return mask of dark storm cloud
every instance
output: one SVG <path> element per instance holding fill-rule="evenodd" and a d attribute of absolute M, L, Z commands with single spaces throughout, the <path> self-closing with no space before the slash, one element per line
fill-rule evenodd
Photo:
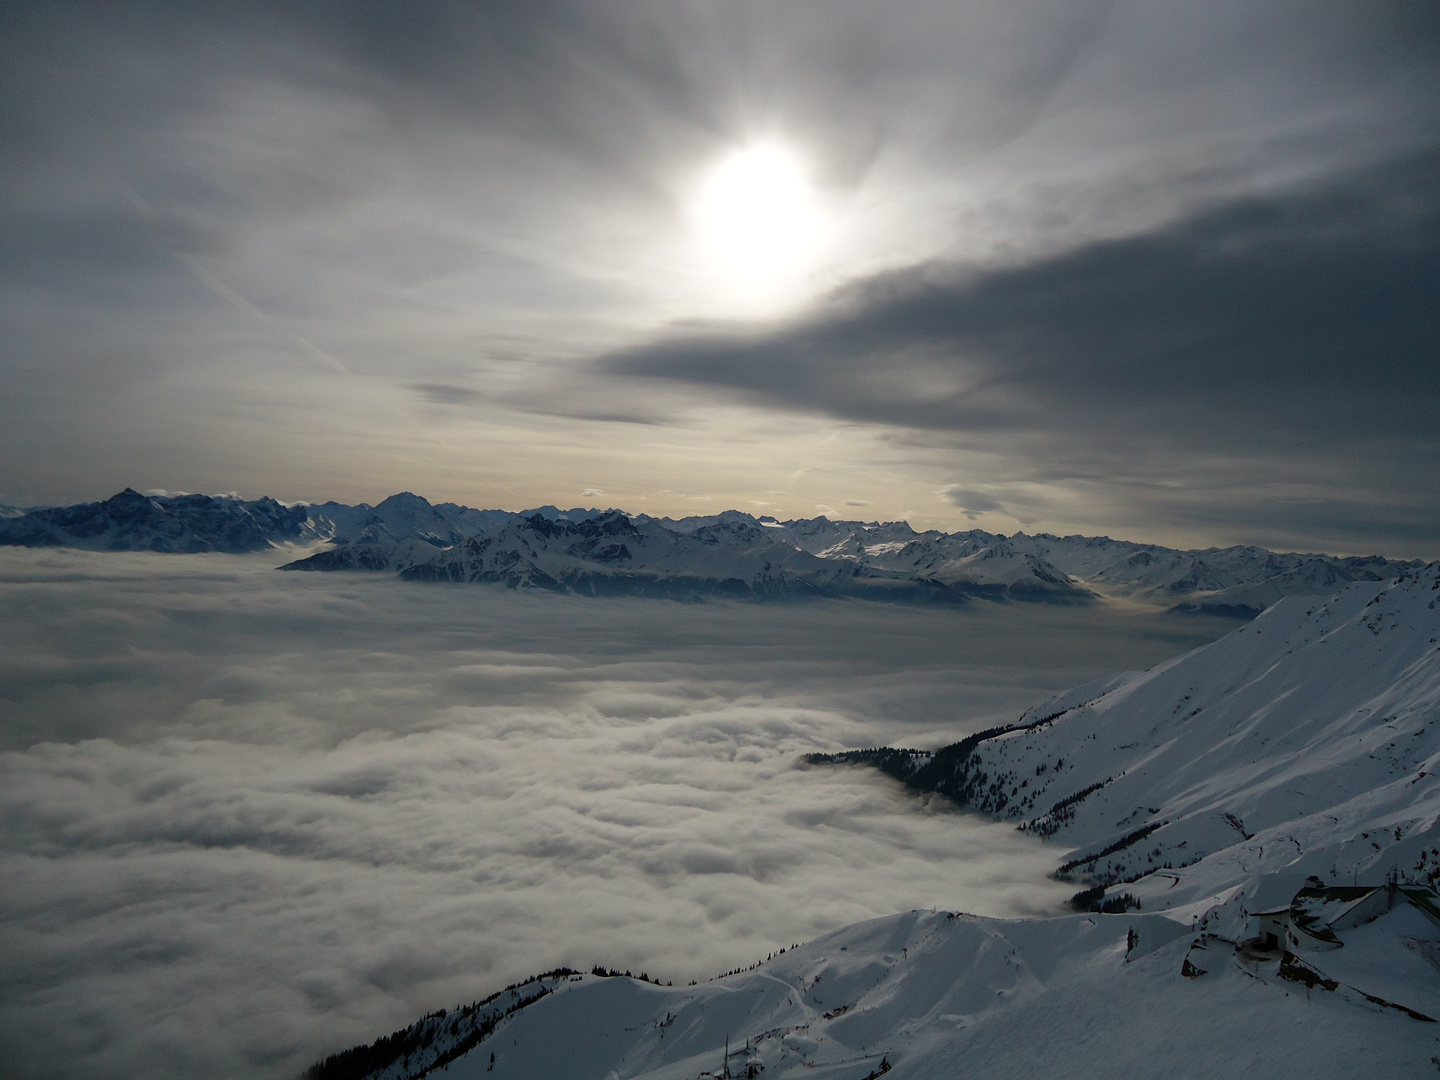
<path fill-rule="evenodd" d="M 1371 176 L 1354 190 L 1241 200 L 1154 233 L 1094 243 L 1036 263 L 985 271 L 926 266 L 853 283 L 808 318 L 766 333 L 720 331 L 679 338 L 613 354 L 600 363 L 610 372 L 735 388 L 785 403 L 869 421 L 953 431 L 1082 429 L 1093 435 L 1162 437 L 1193 448 L 1240 439 L 1246 445 L 1365 438 L 1377 433 L 1429 437 L 1440 379 L 1440 196 L 1440 156 L 1429 156 Z"/>
<path fill-rule="evenodd" d="M 1351 459 L 1349 477 L 1371 488 L 1402 538 L 1406 503 L 1432 502 L 1440 481 L 1434 414 L 1440 384 L 1440 154 L 1429 153 L 1320 184 L 1230 201 L 1153 232 L 1083 245 L 1055 256 L 998 269 L 923 266 L 852 283 L 801 320 L 760 333 L 743 329 L 686 334 L 610 355 L 600 362 L 611 373 L 720 387 L 761 400 L 873 423 L 947 433 L 970 445 L 1001 444 L 1023 456 L 1020 440 L 1038 440 L 1034 467 L 1084 479 L 1124 476 L 1118 460 L 1145 457 L 1152 476 L 1196 481 L 1203 473 L 1191 463 L 1216 454 L 1263 471 L 1273 459 Z M 944 495 L 968 512 L 997 509 L 997 497 L 954 485 Z M 1425 528 L 1440 526 L 1427 512 Z"/>

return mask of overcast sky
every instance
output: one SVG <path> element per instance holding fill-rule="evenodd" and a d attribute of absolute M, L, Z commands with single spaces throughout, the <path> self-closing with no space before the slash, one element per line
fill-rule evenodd
<path fill-rule="evenodd" d="M 1291 548 L 1440 557 L 1440 9 L 1432 0 L 1344 2 L 744 2 L 76 3 L 49 0 L 0 8 L 0 501 L 23 505 L 104 497 L 125 486 L 374 502 L 400 488 L 480 507 L 595 504 L 672 514 L 730 507 L 793 516 L 907 517 L 918 526 L 1099 533 L 1187 545 L 1251 541 Z"/>

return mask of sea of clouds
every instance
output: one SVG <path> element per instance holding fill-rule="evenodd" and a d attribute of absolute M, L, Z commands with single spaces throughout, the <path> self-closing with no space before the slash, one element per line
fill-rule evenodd
<path fill-rule="evenodd" d="M 1013 830 L 922 800 L 870 772 L 797 767 L 800 754 L 880 743 L 935 746 L 1007 719 L 1049 693 L 1106 672 L 1147 666 L 1218 635 L 1228 626 L 1107 607 L 1083 610 L 980 604 L 959 612 L 846 601 L 774 606 L 518 595 L 497 587 L 408 584 L 384 575 L 277 574 L 275 556 L 170 556 L 0 549 L 0 1015 L 0 1052 L 15 1075 L 34 1077 L 288 1077 L 318 1057 L 559 964 L 616 966 L 676 981 L 707 978 L 856 919 L 931 905 L 1004 917 L 1052 911 L 1074 890 L 1047 879 L 1054 853 Z"/>

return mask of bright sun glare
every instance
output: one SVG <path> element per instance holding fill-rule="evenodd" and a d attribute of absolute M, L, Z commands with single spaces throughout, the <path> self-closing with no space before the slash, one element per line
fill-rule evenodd
<path fill-rule="evenodd" d="M 708 258 L 731 285 L 746 289 L 770 289 L 800 275 L 815 257 L 820 221 L 816 197 L 801 162 L 793 154 L 774 144 L 760 144 L 732 153 L 713 168 L 702 185 L 696 205 L 698 223 Z"/>

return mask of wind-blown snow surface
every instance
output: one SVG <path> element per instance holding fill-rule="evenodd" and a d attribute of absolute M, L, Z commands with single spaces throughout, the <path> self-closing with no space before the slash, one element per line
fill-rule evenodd
<path fill-rule="evenodd" d="M 1103 672 L 1149 665 L 1219 634 L 1231 624 L 1028 605 L 938 611 L 838 601 L 780 606 L 580 598 L 403 582 L 389 576 L 275 574 L 277 557 L 8 549 L 0 553 L 0 721 L 0 1059 L 13 1074 L 34 1077 L 292 1076 L 314 1059 L 554 964 L 620 966 L 685 983 L 852 922 L 915 906 L 961 907 L 995 916 L 1047 910 L 1073 890 L 1045 880 L 1051 854 L 1031 837 L 920 801 L 881 775 L 793 767 L 802 752 L 884 742 L 936 744 L 1017 717 L 1030 702 Z"/>

